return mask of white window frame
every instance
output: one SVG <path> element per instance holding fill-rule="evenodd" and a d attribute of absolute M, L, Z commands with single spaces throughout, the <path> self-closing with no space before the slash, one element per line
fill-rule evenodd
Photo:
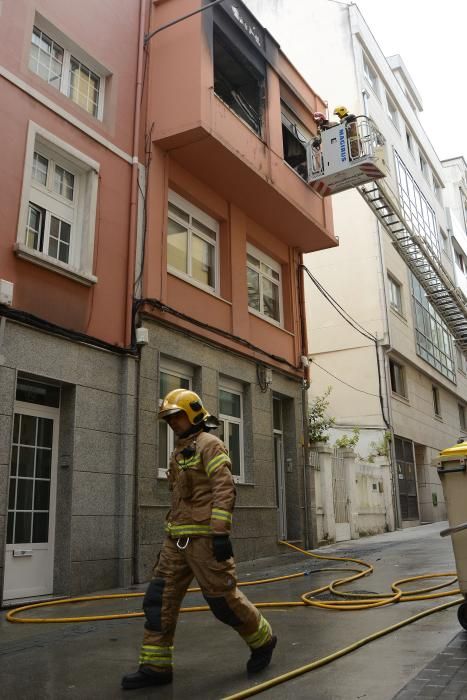
<path fill-rule="evenodd" d="M 282 269 L 281 264 L 249 243 L 247 243 L 247 253 L 256 258 L 275 271 L 279 276 L 278 280 L 271 278 L 261 270 L 255 267 L 247 260 L 246 267 L 251 269 L 258 273 L 260 277 L 260 311 L 248 306 L 249 312 L 279 327 L 283 327 L 283 299 L 282 276 Z M 262 282 L 263 276 L 279 287 L 279 320 L 276 320 L 263 313 L 264 306 L 262 288 Z"/>
<path fill-rule="evenodd" d="M 372 63 L 368 58 L 365 53 L 362 54 L 363 60 L 363 73 L 366 80 L 373 92 L 379 99 L 380 95 L 379 81 L 379 77 L 377 72 Z"/>
<path fill-rule="evenodd" d="M 219 241 L 220 227 L 219 222 L 184 198 L 173 191 L 169 189 L 168 202 L 182 210 L 189 216 L 189 223 L 184 220 L 171 213 L 170 218 L 181 225 L 187 228 L 188 233 L 187 250 L 187 274 L 169 265 L 167 260 L 167 269 L 169 273 L 180 278 L 201 289 L 217 296 L 219 295 L 219 257 Z M 191 252 L 192 246 L 191 240 L 193 234 L 214 247 L 214 269 L 215 283 L 213 287 L 204 284 L 191 275 L 192 256 Z M 193 218 L 197 219 L 215 234 L 215 241 L 191 224 Z M 169 212 L 167 209 L 167 222 L 169 217 Z M 168 231 L 166 235 L 166 241 L 168 238 Z"/>
<path fill-rule="evenodd" d="M 394 101 L 386 91 L 386 95 L 387 113 L 389 118 L 397 130 L 399 131 L 399 114 L 398 110 Z"/>
<path fill-rule="evenodd" d="M 391 379 L 391 389 L 393 394 L 399 397 L 406 399 L 408 398 L 407 393 L 406 377 L 405 372 L 405 367 L 393 359 L 391 357 L 389 361 L 398 371 L 401 386 L 397 388 L 397 377 L 394 371 L 394 377 L 396 388 L 393 388 L 392 383 L 392 376 Z M 400 388 L 401 391 L 396 390 Z"/>
<path fill-rule="evenodd" d="M 432 400 L 434 413 L 435 417 L 440 418 L 442 417 L 441 405 L 440 396 L 440 392 L 438 387 L 432 384 Z"/>
<path fill-rule="evenodd" d="M 15 252 L 19 257 L 73 279 L 85 285 L 90 286 L 98 281 L 96 276 L 92 273 L 93 265 L 99 171 L 100 164 L 33 122 L 29 123 L 23 178 L 23 182 Z M 70 241 L 70 255 L 69 262 L 65 263 L 43 252 L 31 248 L 26 245 L 26 228 L 28 221 L 29 202 L 34 203 L 60 218 L 65 206 L 71 212 L 68 200 L 42 188 L 32 179 L 32 172 L 34 152 L 38 152 L 52 159 L 75 176 L 76 193 L 74 198 L 73 213 Z M 39 197 L 40 201 L 35 201 L 34 197 Z"/>
<path fill-rule="evenodd" d="M 389 294 L 390 304 L 391 308 L 395 311 L 400 315 L 403 316 L 403 307 L 402 286 L 389 272 L 387 276 L 388 280 Z"/>
<path fill-rule="evenodd" d="M 45 82 L 53 87 L 68 98 L 88 115 L 93 118 L 102 121 L 104 114 L 105 88 L 106 78 L 111 74 L 108 70 L 98 62 L 90 56 L 79 46 L 71 40 L 40 14 L 36 13 L 31 33 L 31 45 L 34 29 L 38 30 L 47 36 L 47 38 L 55 43 L 63 52 L 62 72 L 58 86 L 41 78 Z M 72 57 L 74 59 L 99 79 L 97 111 L 96 114 L 90 112 L 76 101 L 70 96 L 70 70 Z M 30 65 L 31 50 L 29 46 L 28 63 L 29 70 L 39 77 L 41 77 Z"/>
<path fill-rule="evenodd" d="M 219 420 L 222 421 L 224 430 L 224 444 L 230 453 L 228 423 L 239 425 L 239 442 L 240 464 L 240 475 L 232 474 L 235 483 L 245 483 L 244 445 L 243 414 L 244 416 L 243 404 L 244 392 L 242 384 L 224 377 L 220 377 L 219 382 Z M 240 397 L 240 418 L 220 413 L 220 391 L 222 390 Z"/>
<path fill-rule="evenodd" d="M 188 381 L 189 390 L 192 390 L 193 378 L 193 370 L 191 366 L 168 358 L 162 357 L 160 361 L 159 372 L 158 392 L 159 392 L 160 382 L 160 374 L 163 373 L 169 374 Z M 167 425 L 167 468 L 168 468 L 171 455 L 174 449 L 174 434 L 170 427 Z M 158 467 L 157 477 L 160 478 L 167 479 L 167 469 Z M 159 407 L 162 403 L 163 397 L 159 397 L 158 403 Z"/>

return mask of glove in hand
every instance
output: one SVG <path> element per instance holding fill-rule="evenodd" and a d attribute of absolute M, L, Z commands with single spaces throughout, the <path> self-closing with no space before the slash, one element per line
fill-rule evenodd
<path fill-rule="evenodd" d="M 233 556 L 233 551 L 231 541 L 229 535 L 214 535 L 212 539 L 213 539 L 213 550 L 216 561 L 221 562 L 225 561 Z"/>

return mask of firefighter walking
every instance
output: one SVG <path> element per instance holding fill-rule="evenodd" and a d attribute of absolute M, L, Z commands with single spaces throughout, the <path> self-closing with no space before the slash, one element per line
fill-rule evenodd
<path fill-rule="evenodd" d="M 182 600 L 193 578 L 197 579 L 203 595 L 215 617 L 235 630 L 250 648 L 250 657 L 247 663 L 247 673 L 257 673 L 269 665 L 277 639 L 272 634 L 270 624 L 238 588 L 230 534 L 235 498 L 235 488 L 231 473 L 231 464 L 225 447 L 221 440 L 209 432 L 217 423 L 204 407 L 197 393 L 183 389 L 177 389 L 168 393 L 162 403 L 159 418 L 167 421 L 177 437 L 175 448 L 170 459 L 168 478 L 173 501 L 165 526 L 167 536 L 153 571 L 154 576 L 147 589 L 143 603 L 146 620 L 138 672 L 123 676 L 122 688 L 129 689 L 168 684 L 173 679 L 173 640 Z"/>

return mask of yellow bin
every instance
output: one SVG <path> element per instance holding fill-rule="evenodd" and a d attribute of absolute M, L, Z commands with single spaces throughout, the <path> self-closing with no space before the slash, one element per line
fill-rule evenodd
<path fill-rule="evenodd" d="M 463 441 L 439 453 L 438 471 L 443 489 L 447 510 L 447 514 L 450 527 L 441 532 L 441 536 L 451 536 L 460 590 L 463 595 L 467 598 L 467 441 Z M 459 608 L 458 615 L 460 624 L 467 630 L 467 603 L 463 603 Z"/>

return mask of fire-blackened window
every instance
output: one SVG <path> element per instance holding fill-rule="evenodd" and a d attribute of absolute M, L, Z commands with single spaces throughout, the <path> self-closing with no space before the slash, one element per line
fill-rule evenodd
<path fill-rule="evenodd" d="M 213 48 L 214 58 L 214 92 L 260 136 L 262 132 L 262 127 L 265 81 L 264 74 L 254 66 L 242 49 L 242 40 L 237 46 L 215 23 Z"/>
<path fill-rule="evenodd" d="M 301 177 L 306 180 L 308 172 L 307 164 L 306 145 L 312 139 L 311 135 L 294 114 L 287 107 L 284 103 L 281 103 L 282 134 L 283 142 L 284 159 L 297 173 Z"/>

